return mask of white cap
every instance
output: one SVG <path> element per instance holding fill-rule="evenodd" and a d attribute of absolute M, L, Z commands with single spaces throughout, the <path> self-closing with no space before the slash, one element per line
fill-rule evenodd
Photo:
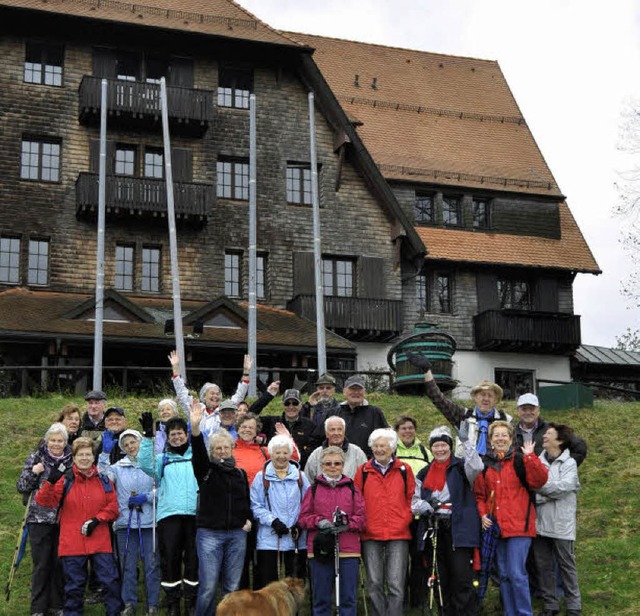
<path fill-rule="evenodd" d="M 530 405 L 538 407 L 539 405 L 539 401 L 537 396 L 531 393 L 525 393 L 518 398 L 517 403 L 518 407 L 525 405 Z"/>

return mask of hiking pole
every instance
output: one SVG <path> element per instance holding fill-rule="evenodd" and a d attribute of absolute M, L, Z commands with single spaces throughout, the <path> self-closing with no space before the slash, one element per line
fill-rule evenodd
<path fill-rule="evenodd" d="M 143 583 L 144 584 L 145 594 L 144 592 L 146 606 L 148 609 L 148 589 L 146 581 L 146 575 L 147 573 L 145 560 L 144 555 L 144 551 L 143 538 L 141 524 L 141 507 L 136 507 L 137 520 L 139 543 L 139 558 L 142 562 L 143 568 L 143 576 L 145 580 Z"/>
<path fill-rule="evenodd" d="M 122 568 L 122 579 L 124 579 L 124 575 L 126 560 L 127 559 L 129 542 L 131 527 L 132 517 L 134 509 L 133 507 L 129 507 L 130 510 L 126 535 L 125 544 L 121 566 Z"/>
<path fill-rule="evenodd" d="M 339 507 L 336 507 L 334 514 L 334 526 L 332 530 L 334 537 L 334 556 L 335 578 L 336 611 L 336 616 L 340 616 L 340 573 L 339 569 L 340 565 L 339 558 L 339 537 L 340 527 L 335 524 L 341 519 L 341 513 Z"/>
<path fill-rule="evenodd" d="M 362 561 L 360 561 L 359 566 L 359 571 L 360 583 L 362 591 L 362 596 L 364 611 L 365 616 L 368 616 L 368 609 L 366 592 L 365 583 L 365 576 L 363 572 L 364 565 Z"/>
<path fill-rule="evenodd" d="M 427 584 L 429 588 L 429 610 L 433 612 L 433 605 L 435 590 L 435 586 L 437 578 L 437 545 L 438 523 L 437 519 L 434 515 L 433 520 L 433 525 L 431 529 L 432 557 L 431 575 L 429 576 Z"/>
<path fill-rule="evenodd" d="M 32 491 L 29 495 L 26 503 L 25 512 L 20 527 L 18 535 L 18 540 L 14 552 L 13 560 L 10 570 L 5 592 L 6 596 L 6 601 L 8 602 L 10 598 L 11 587 L 18 567 L 22 558 L 26 544 L 27 530 L 27 517 L 34 492 Z"/>
<path fill-rule="evenodd" d="M 152 448 L 153 476 L 152 497 L 152 549 L 153 561 L 155 565 L 156 551 L 156 493 L 157 489 L 156 474 L 156 453 L 155 449 L 156 445 L 156 426 L 154 421 L 153 427 Z"/>
<path fill-rule="evenodd" d="M 277 535 L 277 572 L 278 580 L 282 580 L 281 573 L 281 562 L 280 555 L 281 557 L 280 546 L 280 535 Z"/>

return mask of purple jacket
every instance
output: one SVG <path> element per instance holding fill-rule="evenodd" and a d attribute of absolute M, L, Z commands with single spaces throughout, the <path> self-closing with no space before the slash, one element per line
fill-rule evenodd
<path fill-rule="evenodd" d="M 318 522 L 323 519 L 333 520 L 333 515 L 337 507 L 348 515 L 348 530 L 339 534 L 340 557 L 356 557 L 360 555 L 360 542 L 359 533 L 365 529 L 365 510 L 363 497 L 350 478 L 343 476 L 334 488 L 330 486 L 321 473 L 316 479 L 315 484 L 306 492 L 302 502 L 298 522 L 301 527 L 309 530 L 307 541 L 307 547 L 309 556 L 313 555 L 313 540 L 316 533 Z"/>

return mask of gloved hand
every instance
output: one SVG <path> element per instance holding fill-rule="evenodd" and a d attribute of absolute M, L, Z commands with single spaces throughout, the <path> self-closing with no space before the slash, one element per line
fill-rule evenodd
<path fill-rule="evenodd" d="M 407 357 L 412 365 L 420 369 L 425 372 L 432 370 L 432 365 L 430 361 L 423 355 L 411 352 L 407 352 Z"/>
<path fill-rule="evenodd" d="M 290 531 L 291 537 L 294 542 L 298 540 L 302 531 L 302 529 L 297 522 L 289 529 Z"/>
<path fill-rule="evenodd" d="M 275 518 L 271 524 L 271 526 L 279 538 L 286 535 L 289 534 L 289 529 L 279 518 Z"/>
<path fill-rule="evenodd" d="M 145 437 L 152 438 L 153 436 L 153 426 L 154 422 L 152 413 L 148 411 L 144 411 L 139 419 L 139 421 L 142 427 L 143 434 Z"/>
<path fill-rule="evenodd" d="M 89 537 L 98 525 L 99 521 L 96 517 L 91 519 L 84 522 L 81 528 L 81 533 L 86 536 Z"/>
<path fill-rule="evenodd" d="M 147 502 L 147 498 L 146 494 L 142 493 L 141 494 L 137 494 L 129 496 L 128 504 L 129 508 L 133 508 L 142 506 L 143 504 Z"/>
<path fill-rule="evenodd" d="M 332 522 L 331 522 L 327 519 L 321 519 L 317 524 L 317 528 L 320 530 L 329 530 L 334 528 L 334 526 Z"/>
<path fill-rule="evenodd" d="M 102 451 L 108 454 L 112 451 L 116 442 L 113 431 L 108 430 L 104 430 L 101 438 L 102 444 Z"/>
<path fill-rule="evenodd" d="M 469 425 L 468 421 L 462 421 L 462 422 L 457 430 L 458 436 L 461 442 L 464 443 L 469 440 Z"/>
<path fill-rule="evenodd" d="M 444 503 L 434 497 L 433 497 L 428 501 L 434 512 L 438 510 L 443 504 Z"/>
<path fill-rule="evenodd" d="M 64 465 L 61 463 L 57 466 L 52 467 L 46 480 L 54 486 L 63 475 L 64 475 L 65 469 Z"/>

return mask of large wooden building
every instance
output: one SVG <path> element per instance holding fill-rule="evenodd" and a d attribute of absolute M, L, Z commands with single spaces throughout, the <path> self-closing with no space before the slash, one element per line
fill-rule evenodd
<path fill-rule="evenodd" d="M 276 31 L 229 0 L 150 0 L 148 5 L 92 0 L 0 0 L 0 356 L 5 365 L 56 366 L 59 383 L 86 387 L 89 371 L 64 371 L 65 366 L 89 366 L 92 359 L 98 189 L 100 81 L 106 78 L 109 86 L 106 199 L 104 364 L 132 367 L 132 384 L 146 377 L 134 367 L 163 366 L 172 343 L 165 333 L 172 303 L 158 79 L 167 77 L 179 267 L 189 368 L 220 369 L 219 380 L 230 385 L 239 375 L 222 369 L 240 367 L 247 331 L 249 148 L 249 93 L 255 93 L 257 104 L 258 309 L 258 364 L 263 369 L 304 368 L 316 366 L 308 91 L 314 92 L 328 364 L 332 371 L 384 367 L 388 346 L 420 321 L 434 321 L 459 341 L 453 370 L 463 389 L 480 378 L 497 378 L 512 394 L 534 379 L 569 376 L 569 355 L 580 343 L 579 316 L 573 314 L 572 283 L 577 272 L 600 272 L 495 62 L 452 57 Z"/>

